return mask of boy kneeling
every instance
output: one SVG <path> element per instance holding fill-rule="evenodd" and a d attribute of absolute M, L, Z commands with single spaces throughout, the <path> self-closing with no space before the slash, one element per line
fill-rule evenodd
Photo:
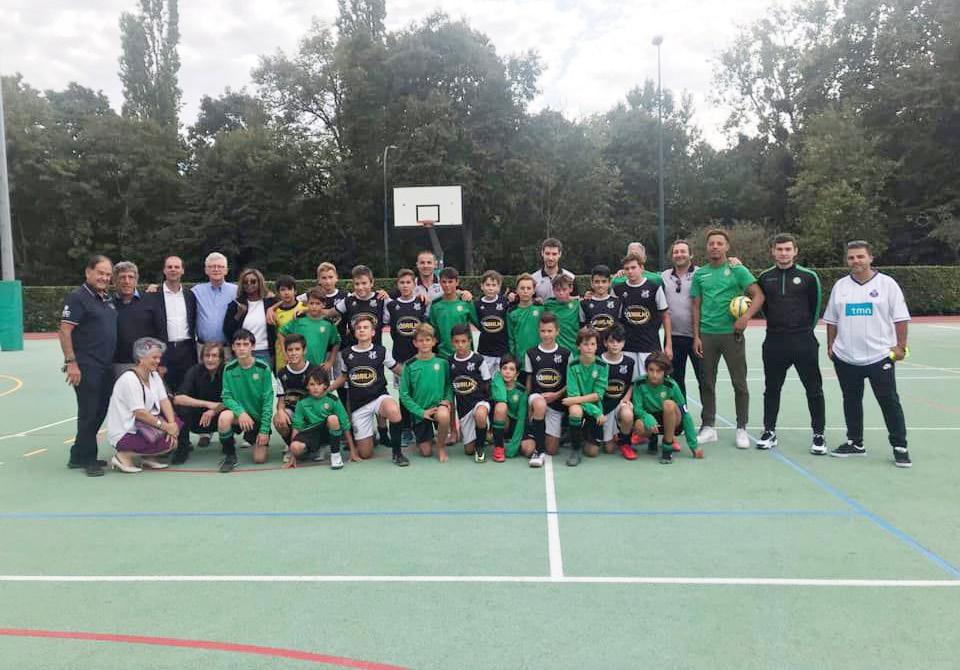
<path fill-rule="evenodd" d="M 329 374 L 322 368 L 312 368 L 307 377 L 307 387 L 308 395 L 297 402 L 292 422 L 293 433 L 290 448 L 292 457 L 290 463 L 294 468 L 298 458 L 310 451 L 317 451 L 320 445 L 329 441 L 330 449 L 330 467 L 335 470 L 342 469 L 341 439 L 351 426 L 346 410 L 340 401 L 334 396 L 328 394 L 330 383 Z"/>
<path fill-rule="evenodd" d="M 220 472 L 227 473 L 236 468 L 237 460 L 234 433 L 243 433 L 246 441 L 253 445 L 253 462 L 259 464 L 266 462 L 276 393 L 272 371 L 269 364 L 252 356 L 256 337 L 249 331 L 241 327 L 233 335 L 232 346 L 235 358 L 226 365 L 223 374 L 222 402 L 225 408 L 218 417 L 218 430 L 224 456 L 220 466 Z"/>
<path fill-rule="evenodd" d="M 698 447 L 696 431 L 691 418 L 687 412 L 685 398 L 676 382 L 668 376 L 672 369 L 670 359 L 660 351 L 649 354 L 645 362 L 646 379 L 638 381 L 634 387 L 632 401 L 637 434 L 649 436 L 648 451 L 655 453 L 656 449 L 657 435 L 663 434 L 660 464 L 672 464 L 672 452 L 681 450 L 676 439 L 677 428 L 681 428 L 694 458 L 703 458 L 703 449 Z"/>

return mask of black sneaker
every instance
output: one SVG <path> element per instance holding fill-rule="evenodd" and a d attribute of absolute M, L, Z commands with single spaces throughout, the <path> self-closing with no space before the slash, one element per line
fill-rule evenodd
<path fill-rule="evenodd" d="M 171 459 L 171 464 L 175 465 L 179 465 L 185 463 L 188 459 L 190 453 L 190 449 L 177 449 L 174 453 Z"/>
<path fill-rule="evenodd" d="M 68 469 L 84 469 L 87 465 L 83 463 L 79 463 L 68 461 L 67 465 Z M 107 461 L 103 460 L 97 460 L 96 463 L 101 469 L 107 466 Z"/>
<path fill-rule="evenodd" d="M 237 464 L 238 460 L 236 455 L 231 454 L 225 456 L 220 463 L 219 472 L 224 473 L 228 473 L 234 470 Z"/>
<path fill-rule="evenodd" d="M 84 466 L 85 475 L 89 477 L 99 477 L 104 475 L 104 471 L 100 463 L 102 461 L 94 460 Z"/>
<path fill-rule="evenodd" d="M 907 447 L 894 447 L 893 450 L 894 454 L 895 466 L 902 468 L 908 468 L 912 467 L 912 463 Z"/>
<path fill-rule="evenodd" d="M 566 461 L 566 465 L 573 467 L 577 466 L 581 461 L 581 457 L 579 449 L 572 449 Z"/>
<path fill-rule="evenodd" d="M 778 442 L 776 434 L 774 431 L 765 430 L 762 434 L 760 438 L 756 443 L 756 448 L 762 450 L 769 450 L 778 446 Z"/>
<path fill-rule="evenodd" d="M 846 442 L 829 452 L 830 457 L 831 456 L 843 458 L 850 456 L 858 456 L 865 455 L 866 451 L 862 445 L 848 439 Z"/>
<path fill-rule="evenodd" d="M 405 467 L 409 465 L 409 459 L 401 452 L 395 452 L 392 457 L 393 463 L 400 467 Z"/>
<path fill-rule="evenodd" d="M 828 450 L 827 449 L 824 437 L 822 434 L 815 434 L 813 437 L 810 449 L 810 453 L 816 455 L 826 455 Z"/>
<path fill-rule="evenodd" d="M 673 464 L 673 456 L 672 451 L 666 451 L 662 452 L 659 461 L 660 464 Z"/>

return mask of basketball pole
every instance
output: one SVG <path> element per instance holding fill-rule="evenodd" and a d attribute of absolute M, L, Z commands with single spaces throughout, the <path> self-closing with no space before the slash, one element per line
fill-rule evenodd
<path fill-rule="evenodd" d="M 657 49 L 657 93 L 658 115 L 658 229 L 659 263 L 659 271 L 664 271 L 666 267 L 664 199 L 663 160 L 663 135 L 662 112 L 661 65 L 661 47 L 663 40 L 663 35 L 656 35 L 651 42 Z"/>
<path fill-rule="evenodd" d="M 10 208 L 6 150 L 5 125 L 2 86 L 0 86 L 0 255 L 2 255 L 2 280 L 11 281 L 15 279 L 12 233 L 12 225 L 10 213 Z"/>
<path fill-rule="evenodd" d="M 397 150 L 398 148 L 394 145 L 389 145 L 384 148 L 383 157 L 383 190 L 384 194 L 383 217 L 384 260 L 384 278 L 390 278 L 389 251 L 389 230 L 388 226 L 389 214 L 388 186 L 387 179 L 388 154 L 390 150 Z"/>

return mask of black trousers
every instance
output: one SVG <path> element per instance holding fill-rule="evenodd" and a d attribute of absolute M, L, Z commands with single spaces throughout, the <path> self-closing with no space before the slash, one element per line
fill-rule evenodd
<path fill-rule="evenodd" d="M 218 422 L 219 412 L 207 427 L 200 426 L 200 420 L 203 414 L 206 410 L 200 408 L 180 406 L 175 406 L 176 415 L 180 418 L 183 424 L 178 437 L 178 449 L 189 449 L 191 433 L 211 435 L 218 432 Z"/>
<path fill-rule="evenodd" d="M 163 364 L 166 368 L 166 373 L 164 377 L 164 381 L 170 393 L 176 393 L 180 386 L 187 372 L 197 361 L 197 349 L 196 342 L 192 340 L 184 340 L 177 342 L 168 342 L 166 351 L 163 358 Z"/>
<path fill-rule="evenodd" d="M 895 362 L 885 359 L 871 365 L 859 366 L 847 363 L 835 358 L 834 365 L 843 396 L 843 406 L 848 439 L 861 445 L 863 441 L 863 398 L 866 379 L 869 379 L 873 393 L 881 408 L 890 444 L 895 447 L 907 447 L 905 418 L 896 388 L 895 373 Z"/>
<path fill-rule="evenodd" d="M 693 337 L 678 335 L 671 335 L 671 344 L 673 351 L 673 371 L 672 376 L 687 399 L 685 383 L 687 362 L 688 358 L 692 364 L 697 383 L 699 388 L 701 380 L 701 360 L 693 351 Z"/>
<path fill-rule="evenodd" d="M 791 366 L 795 367 L 805 390 L 813 434 L 823 434 L 825 426 L 825 404 L 822 377 L 819 366 L 819 344 L 814 333 L 810 333 L 795 335 L 768 335 L 763 344 L 762 352 L 765 380 L 764 403 L 764 428 L 771 431 L 775 430 L 780 406 L 781 392 L 787 372 Z"/>
<path fill-rule="evenodd" d="M 81 465 L 93 462 L 97 459 L 97 434 L 106 416 L 113 387 L 114 380 L 112 366 L 80 365 L 81 377 L 80 384 L 74 387 L 77 401 L 77 430 L 74 443 L 70 450 L 70 462 Z"/>

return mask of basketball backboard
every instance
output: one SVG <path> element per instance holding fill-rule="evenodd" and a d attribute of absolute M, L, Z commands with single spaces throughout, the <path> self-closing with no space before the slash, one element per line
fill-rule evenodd
<path fill-rule="evenodd" d="M 394 226 L 399 227 L 413 227 L 422 226 L 424 221 L 430 221 L 436 226 L 462 226 L 462 186 L 431 186 L 429 187 L 401 187 L 393 189 L 394 201 Z"/>

